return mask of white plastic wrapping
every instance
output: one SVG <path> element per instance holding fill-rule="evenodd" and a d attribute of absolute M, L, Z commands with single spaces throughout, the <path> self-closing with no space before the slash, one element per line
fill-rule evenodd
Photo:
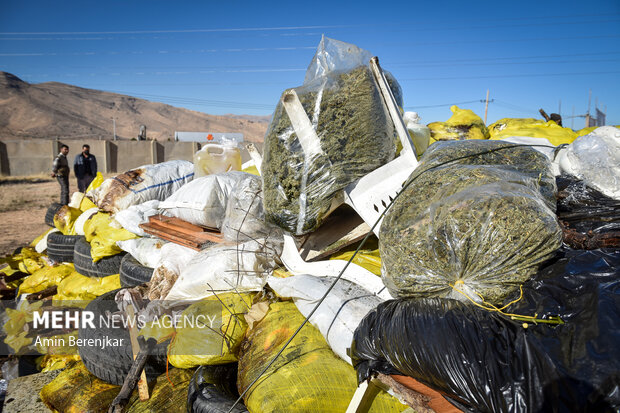
<path fill-rule="evenodd" d="M 114 220 L 120 224 L 125 229 L 135 234 L 143 237 L 149 235 L 143 231 L 139 226 L 140 224 L 147 223 L 150 216 L 157 215 L 160 202 L 159 200 L 151 200 L 138 205 L 134 205 L 124 210 L 120 211 L 114 215 Z"/>
<path fill-rule="evenodd" d="M 340 278 L 325 300 L 309 320 L 311 324 L 318 328 L 336 354 L 351 365 L 351 360 L 346 350 L 350 347 L 354 332 L 361 321 L 370 311 L 378 306 L 383 300 L 355 283 Z M 297 275 L 286 278 L 269 277 L 268 284 L 279 296 L 293 298 L 295 305 L 304 316 L 308 316 L 313 309 L 335 279 L 331 277 L 316 277 L 309 275 Z"/>
<path fill-rule="evenodd" d="M 197 253 L 181 272 L 178 279 L 166 297 L 167 300 L 198 300 L 216 294 L 227 292 L 244 292 L 261 290 L 265 284 L 268 276 L 272 273 L 276 264 L 275 260 L 282 250 L 280 246 L 275 247 L 262 239 L 257 240 L 251 240 L 235 245 L 218 244 Z"/>
<path fill-rule="evenodd" d="M 192 249 L 171 242 L 163 245 L 161 249 L 160 259 L 154 271 L 153 276 L 149 284 L 149 289 L 147 295 L 150 300 L 159 300 L 164 299 L 178 278 L 181 272 L 198 252 Z"/>
<path fill-rule="evenodd" d="M 158 266 L 161 260 L 161 256 L 162 248 L 167 242 L 160 239 L 152 238 L 137 238 L 124 241 L 117 241 L 117 246 L 128 253 L 142 265 L 147 267 L 154 268 Z"/>
<path fill-rule="evenodd" d="M 195 179 L 178 190 L 158 206 L 170 215 L 196 225 L 201 225 L 214 228 L 221 228 L 225 215 L 229 195 L 235 186 L 250 179 L 253 175 L 244 172 L 233 171 L 225 173 L 205 176 Z"/>
<path fill-rule="evenodd" d="M 153 165 L 145 165 L 131 170 L 112 178 L 106 179 L 100 187 L 90 191 L 87 195 L 99 208 L 107 212 L 115 213 L 131 206 L 136 205 L 152 200 L 164 200 L 185 184 L 193 179 L 194 167 L 192 162 L 180 160 L 176 160 Z"/>
<path fill-rule="evenodd" d="M 620 199 L 620 129 L 609 126 L 604 126 L 596 129 L 587 135 L 579 137 L 569 145 L 567 149 L 561 153 L 559 161 L 561 171 L 573 175 L 582 180 L 588 185 L 615 199 Z"/>

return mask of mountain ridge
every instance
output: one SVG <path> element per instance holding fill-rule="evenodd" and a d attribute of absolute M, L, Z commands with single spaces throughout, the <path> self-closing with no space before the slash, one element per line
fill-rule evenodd
<path fill-rule="evenodd" d="M 220 115 L 213 115 L 121 94 L 85 88 L 55 81 L 32 84 L 24 81 L 14 74 L 0 71 L 0 139 L 30 139 L 51 138 L 70 139 L 74 138 L 111 139 L 114 134 L 114 122 L 116 126 L 116 134 L 119 139 L 133 139 L 139 134 L 141 124 L 147 127 L 147 138 L 159 140 L 174 140 L 174 131 L 227 132 L 239 132 L 244 134 L 244 139 L 249 142 L 262 142 L 269 122 L 269 116 L 238 115 L 234 114 Z"/>

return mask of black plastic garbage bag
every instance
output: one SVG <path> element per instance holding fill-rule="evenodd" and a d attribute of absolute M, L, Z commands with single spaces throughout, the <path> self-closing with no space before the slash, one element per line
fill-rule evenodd
<path fill-rule="evenodd" d="M 523 286 L 523 297 L 515 304 L 507 308 L 507 312 L 544 318 L 559 314 L 565 325 L 529 324 L 525 329 L 523 323 L 460 301 L 434 298 L 393 300 L 383 303 L 366 316 L 355 332 L 351 350 L 351 356 L 361 382 L 374 371 L 390 374 L 405 374 L 442 393 L 454 404 L 465 411 L 480 412 L 593 412 L 616 411 L 620 408 L 620 251 L 605 250 L 585 251 L 568 250 L 560 253 L 561 257 L 540 271 L 538 275 Z"/>
<path fill-rule="evenodd" d="M 558 218 L 563 228 L 564 242 L 573 248 L 586 249 L 593 249 L 603 247 L 611 247 L 616 248 L 620 247 L 620 200 L 615 200 L 588 186 L 582 181 L 572 176 L 562 175 L 556 179 L 558 189 L 557 212 Z"/>

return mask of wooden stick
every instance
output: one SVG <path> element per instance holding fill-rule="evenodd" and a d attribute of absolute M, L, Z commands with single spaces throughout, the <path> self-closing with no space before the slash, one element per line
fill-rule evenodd
<path fill-rule="evenodd" d="M 129 331 L 131 346 L 132 348 L 133 358 L 135 361 L 139 352 L 140 348 L 138 341 L 138 331 L 136 323 L 135 312 L 132 304 L 129 304 L 126 311 L 129 318 Z M 146 375 L 144 369 L 141 374 L 140 379 L 138 383 L 138 391 L 140 400 L 143 401 L 150 399 Z M 132 324 L 131 320 L 134 320 Z"/>
<path fill-rule="evenodd" d="M 37 293 L 33 293 L 28 295 L 25 299 L 29 302 L 40 300 L 50 297 L 56 294 L 57 292 L 57 286 L 51 286 Z"/>
<path fill-rule="evenodd" d="M 121 413 L 129 401 L 134 390 L 138 383 L 140 375 L 144 368 L 149 355 L 156 342 L 154 339 L 150 339 L 145 343 L 144 337 L 138 337 L 138 342 L 140 346 L 140 350 L 135 359 L 123 384 L 120 391 L 110 406 L 109 405 L 108 413 Z"/>

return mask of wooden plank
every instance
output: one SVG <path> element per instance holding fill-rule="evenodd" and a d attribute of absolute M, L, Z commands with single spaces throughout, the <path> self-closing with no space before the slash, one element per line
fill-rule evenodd
<path fill-rule="evenodd" d="M 175 217 L 170 217 L 162 215 L 155 215 L 149 217 L 149 222 L 154 222 L 172 226 L 177 227 L 184 228 L 193 232 L 214 231 L 218 229 L 209 227 L 197 225 L 188 222 Z"/>
<path fill-rule="evenodd" d="M 141 224 L 140 227 L 146 232 L 164 239 L 177 240 L 183 240 L 188 242 L 197 246 L 210 242 L 220 243 L 224 241 L 223 236 L 219 233 L 202 233 L 191 235 L 178 233 L 169 229 L 154 226 L 150 224 Z"/>
<path fill-rule="evenodd" d="M 147 227 L 147 224 L 141 224 L 140 227 L 147 233 L 168 241 L 169 241 L 191 248 L 197 250 L 201 250 L 201 247 L 207 242 L 201 242 L 197 241 L 189 240 L 185 238 L 164 232 L 153 228 Z"/>
<path fill-rule="evenodd" d="M 132 304 L 128 304 L 126 312 L 130 320 L 134 319 L 134 323 L 129 323 L 129 332 L 132 351 L 133 356 L 133 360 L 135 361 L 139 352 L 140 348 L 138 340 L 138 331 L 137 327 L 136 322 L 135 312 Z M 150 399 L 147 380 L 145 370 L 142 370 L 138 384 L 138 391 L 140 400 L 143 401 Z"/>
<path fill-rule="evenodd" d="M 178 235 L 182 234 L 198 239 L 207 240 L 211 241 L 214 237 L 218 239 L 222 238 L 221 233 L 214 231 L 206 230 L 198 232 L 190 230 L 186 228 L 169 225 L 170 224 L 154 221 L 147 224 L 142 225 L 147 225 L 152 228 L 155 228 L 163 232 Z"/>
<path fill-rule="evenodd" d="M 344 248 L 361 240 L 370 232 L 370 228 L 354 210 L 348 206 L 342 206 L 329 216 L 324 223 L 319 229 L 308 235 L 299 248 L 301 257 L 306 261 L 316 261 L 326 258 Z"/>

